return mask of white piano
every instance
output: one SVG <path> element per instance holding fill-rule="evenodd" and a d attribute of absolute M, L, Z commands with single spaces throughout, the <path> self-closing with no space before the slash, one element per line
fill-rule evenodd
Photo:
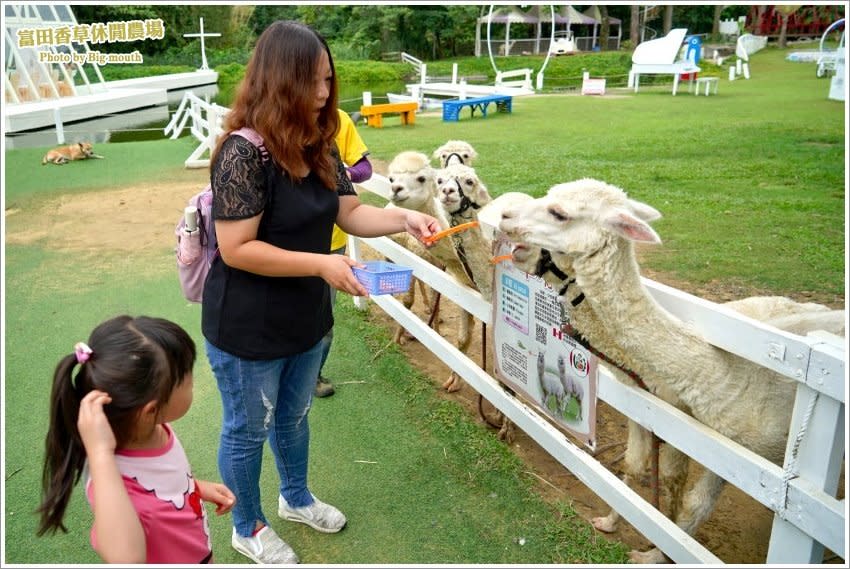
<path fill-rule="evenodd" d="M 687 28 L 677 28 L 670 31 L 666 36 L 642 43 L 637 46 L 632 56 L 632 66 L 629 74 L 628 87 L 634 86 L 634 91 L 638 93 L 640 74 L 672 74 L 674 78 L 672 94 L 676 95 L 681 74 L 693 74 L 702 70 L 690 59 L 683 59 L 677 60 L 687 32 Z"/>

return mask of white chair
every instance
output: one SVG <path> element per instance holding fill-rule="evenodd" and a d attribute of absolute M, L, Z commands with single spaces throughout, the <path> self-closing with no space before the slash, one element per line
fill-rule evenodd
<path fill-rule="evenodd" d="M 690 59 L 683 59 L 677 60 L 687 32 L 687 28 L 678 28 L 670 31 L 666 36 L 639 44 L 632 55 L 632 65 L 629 75 L 628 87 L 634 86 L 634 91 L 638 93 L 640 74 L 672 74 L 674 78 L 672 94 L 676 96 L 680 75 L 697 73 L 702 70 Z"/>
<path fill-rule="evenodd" d="M 735 54 L 740 62 L 740 68 L 737 69 L 737 73 L 743 73 L 745 79 L 750 79 L 750 73 L 748 64 L 750 55 L 764 48 L 767 43 L 767 36 L 757 36 L 750 34 L 744 34 L 739 37 L 736 42 L 736 47 Z M 736 63 L 736 69 L 738 64 Z"/>

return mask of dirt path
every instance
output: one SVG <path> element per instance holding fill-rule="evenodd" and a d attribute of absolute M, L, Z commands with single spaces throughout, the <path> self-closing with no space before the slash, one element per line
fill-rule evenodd
<path fill-rule="evenodd" d="M 148 255 L 162 257 L 162 243 L 174 243 L 174 225 L 187 199 L 199 190 L 205 182 L 205 172 L 196 171 L 177 181 L 152 182 L 143 186 L 112 191 L 64 196 L 44 203 L 38 211 L 6 210 L 6 242 L 21 244 L 43 242 L 48 248 L 86 255 L 93 259 L 105 259 L 115 255 L 132 255 L 142 261 Z M 697 533 L 696 538 L 725 562 L 734 564 L 765 563 L 772 520 L 771 512 L 733 487 L 727 485 L 710 520 Z M 608 506 L 520 430 L 511 449 L 526 463 L 529 472 L 539 481 L 539 491 L 546 499 L 568 502 L 586 519 L 607 513 Z M 466 384 L 460 391 L 448 394 L 440 387 L 449 374 L 449 369 L 416 341 L 409 341 L 402 347 L 410 362 L 431 378 L 437 395 L 458 401 L 480 422 L 477 394 Z M 625 418 L 602 402 L 598 428 L 598 448 L 613 445 L 597 457 L 619 476 L 626 424 Z M 660 275 L 644 272 L 646 276 L 711 300 L 724 301 L 760 293 L 752 290 L 726 289 L 718 285 L 696 289 Z M 442 317 L 441 332 L 449 341 L 454 341 L 458 317 L 457 306 L 444 300 L 441 311 Z M 612 537 L 634 548 L 644 549 L 650 544 L 624 520 Z M 479 323 L 469 355 L 475 361 L 481 362 L 481 334 Z M 369 313 L 373 321 L 392 328 L 396 324 L 374 306 Z M 425 318 L 424 306 L 418 301 L 413 310 Z M 819 300 L 835 306 L 837 298 Z M 641 494 L 649 500 L 649 494 L 644 488 Z M 39 222 L 48 219 L 49 226 Z"/>

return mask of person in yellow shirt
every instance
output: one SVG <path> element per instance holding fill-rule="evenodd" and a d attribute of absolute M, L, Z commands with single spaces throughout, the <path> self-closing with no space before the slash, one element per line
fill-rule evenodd
<path fill-rule="evenodd" d="M 356 129 L 354 122 L 345 111 L 338 109 L 340 128 L 336 138 L 336 142 L 350 179 L 355 183 L 363 182 L 372 176 L 372 167 L 367 157 L 369 151 Z M 323 376 L 322 371 L 325 362 L 329 354 L 333 338 L 333 328 L 331 328 L 322 341 L 322 357 L 314 395 L 323 398 L 334 394 L 334 388 L 331 382 Z M 345 254 L 348 235 L 335 224 L 332 232 L 331 254 Z M 336 289 L 331 286 L 331 306 L 334 306 Z"/>

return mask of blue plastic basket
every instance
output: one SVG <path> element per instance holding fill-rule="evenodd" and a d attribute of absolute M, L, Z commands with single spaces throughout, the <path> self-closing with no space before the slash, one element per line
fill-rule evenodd
<path fill-rule="evenodd" d="M 396 294 L 408 291 L 412 276 L 412 269 L 401 266 L 385 261 L 367 261 L 364 268 L 353 267 L 353 271 L 358 281 L 365 286 L 370 295 Z"/>

